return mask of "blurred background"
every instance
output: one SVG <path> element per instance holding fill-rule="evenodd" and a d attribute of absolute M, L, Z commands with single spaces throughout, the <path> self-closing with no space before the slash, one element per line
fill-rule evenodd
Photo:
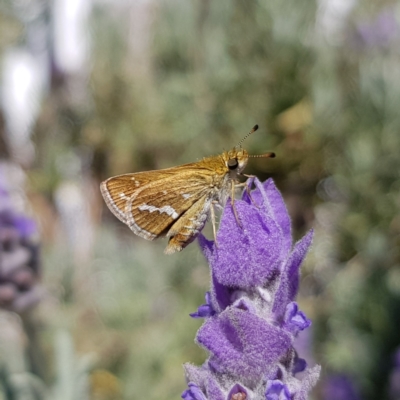
<path fill-rule="evenodd" d="M 186 387 L 182 367 L 183 362 L 202 363 L 207 355 L 192 342 L 202 321 L 188 318 L 204 300 L 209 284 L 208 266 L 195 243 L 174 256 L 164 256 L 165 239 L 152 243 L 136 237 L 106 209 L 98 189 L 100 181 L 116 174 L 168 167 L 194 161 L 233 147 L 256 122 L 261 129 L 244 143 L 251 155 L 275 150 L 276 160 L 252 159 L 246 171 L 263 179 L 272 177 L 286 199 L 296 239 L 312 227 L 316 231 L 314 245 L 304 265 L 299 300 L 302 308 L 313 322 L 312 333 L 299 338 L 298 349 L 310 364 L 322 364 L 322 377 L 311 398 L 323 400 L 400 399 L 400 108 L 400 1 L 351 0 L 277 1 L 227 0 L 0 0 L 0 399 L 114 400 L 125 399 L 177 399 Z"/>

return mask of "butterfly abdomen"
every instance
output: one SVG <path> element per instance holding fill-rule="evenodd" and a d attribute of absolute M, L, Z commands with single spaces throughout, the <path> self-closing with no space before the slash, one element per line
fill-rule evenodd
<path fill-rule="evenodd" d="M 177 251 L 180 251 L 193 241 L 198 234 L 203 228 L 207 220 L 212 200 L 209 196 L 205 196 L 184 213 L 171 228 L 167 233 L 167 237 L 169 237 L 169 241 L 165 251 L 166 254 L 171 254 Z"/>

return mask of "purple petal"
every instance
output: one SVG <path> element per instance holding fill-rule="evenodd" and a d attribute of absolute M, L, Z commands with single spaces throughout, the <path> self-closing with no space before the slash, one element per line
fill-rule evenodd
<path fill-rule="evenodd" d="M 299 310 L 296 302 L 292 302 L 287 305 L 285 314 L 284 319 L 284 328 L 289 331 L 296 335 L 300 331 L 305 329 L 311 325 L 311 321 L 307 318 L 303 312 Z"/>
<path fill-rule="evenodd" d="M 206 388 L 207 398 L 210 400 L 225 400 L 226 398 L 221 388 L 217 382 L 215 378 L 210 376 L 206 383 Z"/>
<path fill-rule="evenodd" d="M 215 312 L 211 306 L 206 304 L 199 306 L 197 312 L 192 313 L 188 314 L 193 318 L 203 318 L 212 316 L 216 313 Z"/>
<path fill-rule="evenodd" d="M 197 238 L 198 238 L 198 242 L 201 250 L 206 259 L 209 264 L 211 263 L 212 257 L 214 250 L 214 241 L 211 241 L 206 238 L 205 237 L 202 233 L 200 233 Z"/>
<path fill-rule="evenodd" d="M 201 305 L 195 313 L 191 313 L 190 316 L 193 318 L 200 318 L 209 317 L 215 315 L 216 311 L 214 309 L 211 304 L 211 301 L 210 292 L 206 292 L 205 296 L 206 302 L 206 304 Z"/>
<path fill-rule="evenodd" d="M 307 363 L 305 359 L 301 358 L 296 355 L 296 356 L 294 360 L 292 371 L 293 374 L 298 374 L 296 373 L 302 372 L 306 369 L 307 365 Z"/>
<path fill-rule="evenodd" d="M 287 352 L 291 344 L 290 337 L 283 331 L 255 315 L 236 308 L 231 308 L 213 318 L 208 319 L 198 331 L 197 342 L 211 352 L 210 362 L 212 367 L 220 373 L 226 373 L 246 379 L 259 379 L 281 356 Z"/>
<path fill-rule="evenodd" d="M 266 383 L 268 384 L 267 385 L 265 395 L 266 400 L 291 400 L 290 394 L 288 389 L 286 385 L 284 383 L 279 380 L 271 380 Z"/>
<path fill-rule="evenodd" d="M 204 394 L 197 385 L 191 382 L 188 384 L 189 388 L 182 393 L 181 398 L 185 400 L 207 400 L 206 396 Z"/>
<path fill-rule="evenodd" d="M 311 244 L 313 236 L 313 230 L 310 230 L 303 238 L 296 243 L 292 252 L 284 266 L 279 286 L 275 295 L 275 299 L 273 307 L 273 311 L 278 317 L 282 317 L 288 303 L 296 297 L 299 285 L 299 278 L 300 280 L 299 270 L 302 263 Z"/>
<path fill-rule="evenodd" d="M 256 178 L 257 177 L 249 177 L 245 183 L 245 188 L 242 193 L 242 200 L 251 205 L 251 204 L 255 204 L 253 202 L 253 199 L 249 193 L 250 192 Z"/>
<path fill-rule="evenodd" d="M 230 204 L 226 206 L 222 218 L 217 238 L 218 242 L 211 264 L 216 278 L 223 285 L 241 288 L 249 288 L 262 285 L 278 270 L 281 260 L 281 243 L 282 239 L 281 230 L 273 220 L 255 207 L 238 200 L 234 204 L 243 227 L 239 227 Z"/>
<path fill-rule="evenodd" d="M 272 179 L 269 179 L 262 184 L 257 178 L 255 182 L 257 189 L 251 193 L 252 198 L 259 204 L 264 204 L 268 213 L 280 227 L 282 230 L 283 237 L 282 248 L 283 252 L 288 253 L 292 246 L 291 223 L 287 209 L 282 196 Z"/>
<path fill-rule="evenodd" d="M 297 295 L 299 284 L 299 270 L 302 263 L 312 242 L 314 231 L 310 230 L 302 239 L 297 242 L 291 254 L 290 261 L 287 265 L 287 272 L 289 287 L 288 300 L 293 301 Z"/>
<path fill-rule="evenodd" d="M 211 303 L 216 311 L 220 312 L 227 308 L 231 303 L 231 292 L 235 289 L 232 289 L 219 283 L 214 274 L 212 274 L 212 286 Z"/>
<path fill-rule="evenodd" d="M 15 216 L 14 219 L 14 224 L 17 230 L 18 230 L 22 237 L 28 237 L 35 233 L 37 230 L 36 224 L 34 220 L 33 219 L 22 216 Z"/>

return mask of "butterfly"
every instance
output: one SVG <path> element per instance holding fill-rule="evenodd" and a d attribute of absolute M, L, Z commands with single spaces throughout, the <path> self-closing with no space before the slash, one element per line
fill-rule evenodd
<path fill-rule="evenodd" d="M 137 235 L 145 239 L 150 240 L 165 236 L 169 239 L 164 252 L 170 254 L 183 250 L 186 246 L 192 242 L 203 228 L 210 215 L 213 225 L 214 237 L 216 237 L 215 209 L 216 205 L 224 206 L 229 196 L 234 206 L 234 200 L 235 188 L 245 185 L 239 182 L 239 176 L 250 176 L 241 174 L 248 162 L 249 157 L 275 157 L 275 153 L 268 153 L 257 156 L 249 156 L 248 152 L 241 148 L 241 144 L 247 137 L 259 128 L 256 124 L 249 133 L 230 151 L 226 151 L 219 155 L 204 158 L 196 162 L 165 169 L 124 174 L 110 178 L 101 183 L 100 188 L 103 197 L 108 207 L 117 218 L 128 226 Z M 233 207 L 237 222 L 239 220 Z"/>

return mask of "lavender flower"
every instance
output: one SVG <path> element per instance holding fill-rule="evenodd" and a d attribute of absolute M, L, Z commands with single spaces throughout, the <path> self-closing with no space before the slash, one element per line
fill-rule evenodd
<path fill-rule="evenodd" d="M 20 313 L 27 311 L 38 303 L 42 296 L 42 290 L 38 284 L 39 263 L 38 259 L 39 247 L 35 240 L 33 239 L 37 231 L 35 222 L 31 219 L 22 215 L 16 213 L 13 208 L 8 192 L 2 187 L 2 181 L 0 181 L 0 307 Z"/>
<path fill-rule="evenodd" d="M 389 379 L 389 398 L 392 400 L 400 399 L 400 347 L 396 349 L 393 359 L 393 368 L 390 374 Z"/>
<path fill-rule="evenodd" d="M 356 387 L 354 383 L 350 377 L 344 374 L 336 374 L 328 377 L 325 380 L 322 387 L 323 398 L 326 400 L 360 400 L 361 398 Z"/>
<path fill-rule="evenodd" d="M 396 18 L 395 11 L 389 8 L 382 11 L 373 21 L 359 24 L 357 28 L 357 33 L 360 40 L 360 43 L 366 47 L 373 48 L 371 47 L 382 48 L 389 47 L 394 41 L 399 39 L 400 33 L 399 25 Z"/>
<path fill-rule="evenodd" d="M 234 202 L 242 227 L 237 222 L 229 201 L 225 208 L 217 237 L 218 246 L 202 236 L 199 237 L 200 246 L 211 267 L 212 287 L 206 298 L 206 303 L 191 316 L 207 318 L 196 336 L 197 343 L 208 351 L 209 357 L 201 368 L 186 363 L 185 370 L 189 388 L 181 395 L 184 400 L 242 400 L 257 399 L 276 400 L 291 399 L 296 400 L 307 399 L 309 392 L 319 377 L 320 367 L 307 368 L 306 362 L 297 355 L 293 345 L 296 335 L 311 323 L 295 302 L 299 284 L 299 268 L 312 241 L 312 231 L 292 247 L 290 220 L 282 197 L 271 179 L 263 183 L 251 178 L 248 182 L 250 188 L 254 181 L 256 188 L 250 195 L 245 191 L 242 199 Z M 301 377 L 297 376 L 297 372 L 302 372 Z"/>

